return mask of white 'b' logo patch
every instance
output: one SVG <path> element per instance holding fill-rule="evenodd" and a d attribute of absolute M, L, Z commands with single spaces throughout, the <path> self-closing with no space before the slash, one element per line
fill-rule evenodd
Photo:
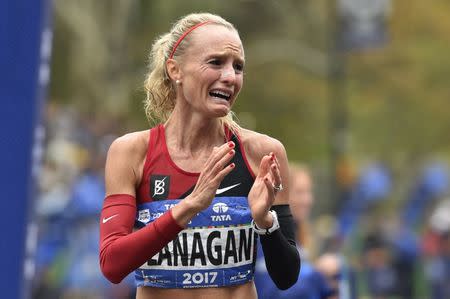
<path fill-rule="evenodd" d="M 164 182 L 167 177 L 163 178 L 165 179 L 159 180 L 155 180 L 154 192 L 153 197 L 156 195 L 160 195 L 164 194 L 165 190 L 164 188 L 165 186 L 165 182 Z"/>
<path fill-rule="evenodd" d="M 155 200 L 162 200 L 167 199 L 168 195 L 169 195 L 170 181 L 170 176 L 162 175 L 152 175 L 150 179 L 150 193 L 151 197 Z"/>

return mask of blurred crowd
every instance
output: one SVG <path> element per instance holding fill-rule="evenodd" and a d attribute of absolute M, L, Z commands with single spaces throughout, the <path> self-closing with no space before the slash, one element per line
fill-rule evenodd
<path fill-rule="evenodd" d="M 119 131 L 117 122 L 110 118 L 98 119 L 82 118 L 76 110 L 66 106 L 58 106 L 51 103 L 47 107 L 45 124 L 46 128 L 45 153 L 38 185 L 39 189 L 35 212 L 39 228 L 39 237 L 36 255 L 36 265 L 37 273 L 33 286 L 33 298 L 109 298 L 116 299 L 135 298 L 131 276 L 119 285 L 113 285 L 106 280 L 101 273 L 98 265 L 99 231 L 98 221 L 105 191 L 104 186 L 104 168 L 107 150 Z"/>
<path fill-rule="evenodd" d="M 372 298 L 376 299 L 393 298 L 419 298 L 442 299 L 450 298 L 450 207 L 448 170 L 444 162 L 425 166 L 408 188 L 407 198 L 393 201 L 391 197 L 393 187 L 396 183 L 386 166 L 374 164 L 361 170 L 355 179 L 340 195 L 338 208 L 333 212 L 316 209 L 327 205 L 314 205 L 315 201 L 320 202 L 326 199 L 314 197 L 314 189 L 320 188 L 321 182 L 314 180 L 314 167 L 291 165 L 291 209 L 297 224 L 298 249 L 302 257 L 302 267 L 298 283 L 286 291 L 277 291 L 267 274 L 260 247 L 256 267 L 255 280 L 260 298 Z M 45 154 L 38 186 L 39 190 L 36 202 L 35 217 L 39 225 L 39 240 L 35 259 L 37 272 L 33 284 L 33 298 L 134 298 L 135 294 L 132 276 L 127 277 L 120 285 L 112 285 L 101 274 L 98 261 L 98 220 L 104 194 L 103 169 L 107 150 L 113 139 L 120 134 L 119 122 L 112 119 L 91 119 L 82 117 L 69 107 L 49 104 L 46 113 Z"/>

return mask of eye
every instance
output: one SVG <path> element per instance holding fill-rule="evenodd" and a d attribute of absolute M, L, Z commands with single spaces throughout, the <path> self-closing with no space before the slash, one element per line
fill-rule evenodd
<path fill-rule="evenodd" d="M 222 61 L 219 59 L 212 59 L 208 61 L 208 65 L 209 64 L 213 65 L 218 66 L 222 64 Z"/>
<path fill-rule="evenodd" d="M 238 72 L 242 72 L 244 68 L 244 65 L 241 63 L 238 63 L 234 64 L 234 69 Z"/>

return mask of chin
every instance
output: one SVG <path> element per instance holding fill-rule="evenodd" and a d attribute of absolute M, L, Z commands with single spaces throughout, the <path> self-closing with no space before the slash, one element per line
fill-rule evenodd
<path fill-rule="evenodd" d="M 214 112 L 214 117 L 218 118 L 227 116 L 230 111 L 230 109 L 226 109 L 221 110 L 220 111 L 218 110 Z"/>
<path fill-rule="evenodd" d="M 223 117 L 227 115 L 231 111 L 231 107 L 223 105 L 220 105 L 215 107 L 210 110 L 212 115 L 215 117 Z"/>

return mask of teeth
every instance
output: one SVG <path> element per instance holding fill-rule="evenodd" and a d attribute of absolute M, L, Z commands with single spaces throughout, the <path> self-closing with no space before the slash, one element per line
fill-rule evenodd
<path fill-rule="evenodd" d="M 220 95 L 221 95 L 228 98 L 232 95 L 231 94 L 218 90 L 214 90 L 210 92 Z"/>
<path fill-rule="evenodd" d="M 230 95 L 230 94 L 220 91 L 218 92 L 217 93 L 222 95 L 226 97 L 229 97 Z"/>

